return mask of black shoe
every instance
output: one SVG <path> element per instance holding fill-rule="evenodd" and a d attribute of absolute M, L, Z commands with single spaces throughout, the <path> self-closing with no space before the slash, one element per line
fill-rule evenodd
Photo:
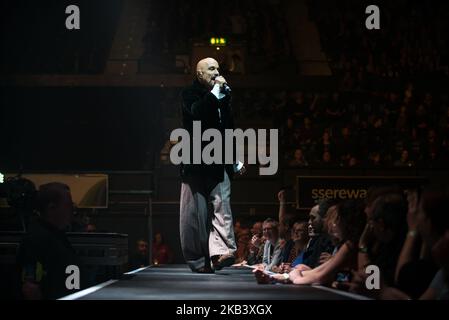
<path fill-rule="evenodd" d="M 192 271 L 196 273 L 206 274 L 210 274 L 214 273 L 214 270 L 212 268 L 208 267 L 201 267 L 201 268 L 193 270 Z"/>
<path fill-rule="evenodd" d="M 212 257 L 212 261 L 214 269 L 216 270 L 220 270 L 225 267 L 228 267 L 234 264 L 235 263 L 235 259 L 234 255 L 230 254 L 225 254 L 227 255 L 214 256 Z"/>

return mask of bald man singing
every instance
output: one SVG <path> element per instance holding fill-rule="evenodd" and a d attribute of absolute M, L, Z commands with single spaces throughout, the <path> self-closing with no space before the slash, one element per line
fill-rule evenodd
<path fill-rule="evenodd" d="M 231 182 L 232 177 L 235 172 L 243 173 L 245 169 L 242 165 L 224 165 L 224 145 L 222 154 L 223 160 L 220 164 L 192 164 L 193 152 L 193 121 L 201 121 L 201 133 L 210 128 L 218 129 L 222 134 L 222 141 L 224 141 L 224 130 L 234 128 L 230 99 L 230 91 L 226 81 L 220 74 L 218 62 L 212 58 L 205 58 L 198 62 L 196 72 L 196 78 L 193 83 L 182 91 L 182 104 L 183 126 L 190 133 L 191 141 L 191 159 L 190 164 L 182 164 L 181 169 L 180 230 L 181 246 L 185 260 L 193 272 L 204 273 L 210 273 L 233 264 L 235 260 L 236 244 L 234 235 L 232 214 L 230 204 Z M 213 212 L 209 212 L 209 203 L 213 208 Z M 203 147 L 210 142 L 201 142 Z"/>

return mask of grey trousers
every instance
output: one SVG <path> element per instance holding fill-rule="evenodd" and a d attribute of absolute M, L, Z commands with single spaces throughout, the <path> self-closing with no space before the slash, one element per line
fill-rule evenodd
<path fill-rule="evenodd" d="M 180 235 L 181 245 L 184 257 L 187 263 L 192 270 L 196 270 L 205 266 L 210 266 L 210 257 L 217 255 L 228 254 L 234 254 L 236 250 L 236 244 L 234 235 L 232 214 L 230 204 L 231 182 L 225 170 L 224 172 L 224 181 L 214 186 L 206 181 L 193 178 L 188 182 L 183 182 L 181 186 L 180 211 Z M 208 205 L 210 202 L 213 207 L 213 214 L 209 214 Z"/>

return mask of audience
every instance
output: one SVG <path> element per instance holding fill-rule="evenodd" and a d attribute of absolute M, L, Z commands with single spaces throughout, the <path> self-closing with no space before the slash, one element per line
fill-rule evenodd
<path fill-rule="evenodd" d="M 283 61 L 291 59 L 291 48 L 287 25 L 282 8 L 281 3 L 266 0 L 258 1 L 247 1 L 235 0 L 224 3 L 213 1 L 193 1 L 169 0 L 164 2 L 156 1 L 149 1 L 146 33 L 143 39 L 144 46 L 143 61 L 150 61 L 155 67 L 147 72 L 164 73 L 174 71 L 175 55 L 190 55 L 192 42 L 208 43 L 210 37 L 217 36 L 226 37 L 229 43 L 246 45 L 247 58 L 243 68 L 241 55 L 238 51 L 230 54 L 221 64 L 224 73 L 241 73 L 245 70 L 254 73 L 274 71 Z M 181 72 L 190 73 L 190 66 L 183 66 Z M 221 12 L 218 16 L 211 15 L 210 12 Z"/>
<path fill-rule="evenodd" d="M 446 187 L 428 187 L 422 192 L 418 189 L 409 189 L 404 192 L 400 187 L 391 187 L 373 188 L 369 190 L 364 206 L 358 201 L 348 200 L 332 205 L 328 203 L 321 209 L 326 211 L 324 216 L 317 214 L 320 204 L 312 209 L 310 215 L 310 235 L 313 236 L 318 225 L 321 233 L 325 232 L 335 245 L 335 250 L 331 253 L 320 253 L 319 265 L 312 267 L 300 263 L 295 265 L 291 263 L 293 256 L 300 257 L 305 244 L 304 222 L 294 223 L 290 240 L 284 245 L 282 253 L 283 263 L 268 270 L 262 266 L 257 266 L 254 271 L 257 282 L 263 284 L 271 283 L 314 284 L 325 285 L 378 299 L 400 299 L 445 300 L 449 299 L 449 221 L 445 211 L 449 206 L 449 194 Z M 365 284 L 368 275 L 364 269 L 370 265 L 376 265 L 380 271 L 380 289 L 369 290 Z M 286 201 L 282 190 L 278 195 L 281 203 Z M 285 209 L 280 210 L 280 218 L 285 219 Z M 428 259 L 440 269 L 434 269 Z M 303 244 L 293 249 L 298 242 Z M 266 271 L 274 271 L 274 274 Z"/>
<path fill-rule="evenodd" d="M 136 253 L 132 254 L 129 260 L 129 266 L 130 270 L 132 270 L 148 266 L 150 264 L 149 261 L 149 246 L 147 241 L 143 239 L 139 239 L 136 243 Z"/>
<path fill-rule="evenodd" d="M 278 281 L 283 283 L 306 284 L 330 284 L 337 279 L 347 281 L 351 270 L 354 270 L 357 266 L 357 245 L 365 224 L 365 217 L 362 206 L 357 201 L 349 200 L 338 205 L 336 213 L 336 229 L 334 232 L 338 237 L 342 244 L 337 253 L 332 258 L 315 268 L 311 268 L 308 266 L 298 265 L 289 274 L 277 274 L 270 277 L 259 268 L 254 271 L 254 272 L 259 283 L 267 283 L 271 281 Z M 338 273 L 343 273 L 344 275 L 337 278 Z"/>
<path fill-rule="evenodd" d="M 255 222 L 251 228 L 237 218 L 235 231 L 238 245 L 236 266 L 253 265 L 257 282 L 262 284 L 275 283 L 302 285 L 319 284 L 377 299 L 413 299 L 432 300 L 449 299 L 449 230 L 448 217 L 444 213 L 449 205 L 449 193 L 445 187 L 428 187 L 423 191 L 419 188 L 405 190 L 397 186 L 370 188 L 363 206 L 360 200 L 347 200 L 341 201 L 322 199 L 309 211 L 309 222 L 297 220 L 293 223 L 288 223 L 285 190 L 278 191 L 279 220 L 268 218 L 262 222 Z M 29 234 L 22 242 L 17 260 L 22 269 L 21 296 L 26 299 L 52 299 L 62 296 L 66 290 L 60 286 L 52 283 L 66 275 L 59 266 L 70 260 L 72 264 L 81 265 L 62 232 L 70 226 L 73 207 L 68 187 L 59 183 L 51 183 L 40 187 L 37 198 L 40 218 L 32 223 Z M 172 263 L 173 254 L 168 246 L 164 244 L 161 232 L 156 232 L 153 245 L 153 265 Z M 137 243 L 137 250 L 130 260 L 130 268 L 135 269 L 149 265 L 148 254 L 148 243 L 141 238 Z M 380 289 L 369 290 L 365 283 L 368 276 L 365 269 L 371 265 L 378 266 L 380 273 Z M 51 250 L 47 237 L 59 245 Z M 42 251 L 38 245 L 44 245 L 46 249 Z M 52 257 L 52 253 L 58 253 L 58 258 Z"/>
<path fill-rule="evenodd" d="M 447 233 L 449 229 L 449 221 L 448 216 L 444 213 L 449 204 L 449 197 L 447 188 L 441 188 L 429 187 L 422 194 L 419 200 L 409 200 L 408 221 L 409 229 L 407 238 L 403 246 L 399 257 L 396 274 L 400 273 L 404 267 L 405 263 L 413 260 L 413 251 L 414 247 L 417 243 L 417 234 L 421 236 L 425 247 L 431 249 L 431 256 L 433 260 L 440 268 L 431 281 L 427 282 L 427 287 L 420 296 L 411 296 L 393 285 L 388 285 L 383 277 L 381 277 L 381 286 L 380 290 L 366 290 L 364 283 L 367 275 L 362 271 L 355 276 L 349 286 L 350 291 L 364 294 L 377 299 L 408 299 L 412 298 L 422 300 L 449 299 L 449 283 L 447 275 L 449 270 L 447 270 L 448 260 L 447 252 L 443 252 L 442 249 L 447 247 Z M 420 273 L 409 279 L 411 283 L 416 282 L 419 286 L 421 276 L 428 278 L 428 274 Z M 421 271 L 426 269 L 420 268 Z"/>
<path fill-rule="evenodd" d="M 233 93 L 233 108 L 239 127 L 267 127 L 279 129 L 279 147 L 283 154 L 282 167 L 303 168 L 391 168 L 446 169 L 449 162 L 449 139 L 448 118 L 449 100 L 447 94 L 438 91 L 432 92 L 426 89 L 418 89 L 408 84 L 403 86 L 403 90 L 395 88 L 360 92 L 341 92 L 338 96 L 331 92 L 317 93 L 301 93 L 300 106 L 284 91 L 234 88 Z M 347 110 L 346 114 L 327 121 L 326 110 L 328 101 L 333 101 L 332 96 Z M 176 95 L 176 89 L 170 89 L 174 93 L 167 97 L 160 102 L 172 111 L 167 113 L 177 117 L 177 102 L 171 97 Z M 423 106 L 426 110 L 425 118 L 421 113 Z M 417 108 L 421 111 L 416 114 Z"/>
<path fill-rule="evenodd" d="M 173 253 L 171 249 L 168 245 L 164 243 L 162 235 L 160 232 L 156 232 L 154 236 L 152 252 L 153 265 L 166 264 L 168 264 L 173 263 L 173 259 L 174 259 Z"/>
<path fill-rule="evenodd" d="M 400 252 L 404 241 L 407 227 L 406 223 L 407 205 L 406 201 L 401 194 L 390 193 L 390 194 L 382 196 L 376 199 L 373 205 L 372 213 L 367 217 L 368 221 L 358 244 L 358 262 L 359 268 L 364 268 L 369 265 L 373 264 L 379 267 L 386 284 L 393 285 L 397 261 Z"/>

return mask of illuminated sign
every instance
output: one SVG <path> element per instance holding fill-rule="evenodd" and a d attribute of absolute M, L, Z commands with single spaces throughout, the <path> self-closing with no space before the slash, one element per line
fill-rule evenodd
<path fill-rule="evenodd" d="M 226 38 L 218 37 L 211 37 L 209 41 L 210 45 L 215 46 L 226 46 L 227 42 L 227 40 Z"/>
<path fill-rule="evenodd" d="M 332 199 L 340 201 L 352 199 L 365 199 L 371 187 L 382 187 L 394 185 L 405 189 L 410 188 L 414 189 L 426 183 L 427 179 L 423 177 L 415 176 L 297 176 L 296 183 L 296 196 L 298 209 L 310 209 L 317 203 L 316 201 L 323 199 Z"/>

